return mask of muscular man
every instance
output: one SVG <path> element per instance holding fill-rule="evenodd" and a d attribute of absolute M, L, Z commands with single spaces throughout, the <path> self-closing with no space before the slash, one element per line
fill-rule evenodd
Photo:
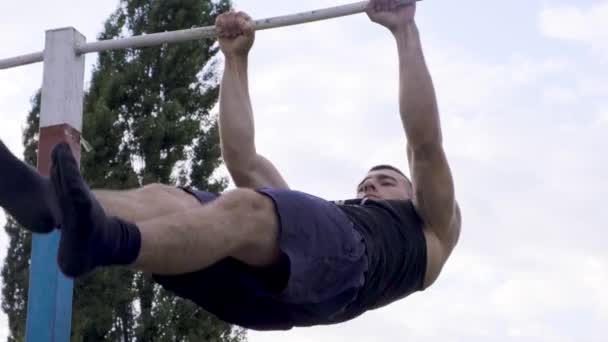
<path fill-rule="evenodd" d="M 400 7 L 392 0 L 372 0 L 367 11 L 371 20 L 388 28 L 396 40 L 399 56 L 400 112 L 407 139 L 407 151 L 412 177 L 412 182 L 400 171 L 388 165 L 373 167 L 357 187 L 357 198 L 342 201 L 330 202 L 309 194 L 291 190 L 274 166 L 257 152 L 254 142 L 254 123 L 248 88 L 247 58 L 254 41 L 252 22 L 246 14 L 232 12 L 219 16 L 217 24 L 221 49 L 227 60 L 221 87 L 220 112 L 220 133 L 223 156 L 237 189 L 220 195 L 161 185 L 151 185 L 131 191 L 90 191 L 81 176 L 76 162 L 67 144 L 58 144 L 53 151 L 51 177 L 46 179 L 18 160 L 2 145 L 0 149 L 0 205 L 27 229 L 44 234 L 59 226 L 62 231 L 58 259 L 61 270 L 68 276 L 77 278 L 99 267 L 125 265 L 150 274 L 165 288 L 198 304 L 221 319 L 250 329 L 275 330 L 343 322 L 427 288 L 435 282 L 458 240 L 460 229 L 460 215 L 455 201 L 452 178 L 443 148 L 439 117 L 432 82 L 425 64 L 418 33 L 414 20 L 415 5 Z"/>

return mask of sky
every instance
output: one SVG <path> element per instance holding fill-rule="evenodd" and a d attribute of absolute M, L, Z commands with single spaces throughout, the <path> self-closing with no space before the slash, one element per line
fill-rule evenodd
<path fill-rule="evenodd" d="M 418 5 L 417 21 L 427 62 L 437 92 L 446 152 L 454 177 L 457 198 L 463 211 L 462 238 L 437 283 L 429 289 L 347 323 L 281 332 L 248 332 L 251 342 L 292 342 L 459 341 L 605 341 L 608 334 L 608 230 L 604 197 L 608 192 L 607 139 L 603 137 L 608 127 L 608 0 L 527 0 L 495 1 L 469 0 L 451 1 L 425 0 Z M 256 143 L 259 152 L 274 162 L 292 187 L 329 199 L 353 197 L 356 184 L 370 166 L 387 162 L 407 170 L 404 136 L 398 110 L 397 49 L 391 34 L 361 14 L 339 19 L 259 32 L 250 57 L 250 87 L 256 122 Z M 73 0 L 0 2 L 0 59 L 43 49 L 45 29 L 74 26 L 92 42 L 118 1 L 114 0 L 80 1 Z M 0 72 L 0 137 L 16 155 L 22 156 L 21 135 L 31 98 L 42 82 L 42 66 L 36 65 Z M 273 1 L 236 0 L 236 7 L 257 19 L 349 3 L 343 0 Z M 0 340 L 7 335 L 6 317 L 0 318 Z M 6 254 L 7 238 L 0 235 L 0 258 Z M 87 78 L 96 55 L 87 56 Z"/>

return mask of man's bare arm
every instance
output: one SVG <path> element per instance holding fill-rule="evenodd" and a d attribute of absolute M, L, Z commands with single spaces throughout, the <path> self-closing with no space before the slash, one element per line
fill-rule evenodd
<path fill-rule="evenodd" d="M 443 147 L 442 135 L 439 115 L 435 92 L 430 74 L 425 62 L 417 26 L 413 22 L 394 32 L 397 43 L 399 56 L 400 91 L 400 112 L 408 143 L 408 156 L 414 189 L 414 204 L 421 217 L 431 230 L 435 232 L 440 240 L 450 240 L 454 238 L 453 225 L 457 212 L 455 200 L 453 179 Z"/>
<path fill-rule="evenodd" d="M 414 205 L 429 230 L 448 245 L 452 245 L 458 234 L 453 229 L 458 226 L 459 215 L 454 198 L 454 187 L 451 173 L 442 144 L 442 136 L 436 96 L 431 77 L 424 59 L 418 31 L 414 19 L 417 4 L 402 6 L 395 0 L 370 0 L 367 11 L 371 20 L 388 28 L 395 38 L 397 43 L 399 60 L 399 98 L 401 118 L 408 142 L 407 152 L 414 190 Z"/>
<path fill-rule="evenodd" d="M 256 188 L 263 187 L 288 188 L 287 184 L 273 164 L 268 160 L 257 153 L 255 145 L 255 131 L 252 106 L 250 98 L 248 80 L 248 53 L 254 41 L 254 32 L 250 17 L 242 13 L 237 14 L 233 13 L 218 18 L 217 26 L 220 33 L 220 46 L 225 56 L 225 68 L 221 84 L 220 99 L 220 139 L 223 157 L 228 170 L 237 187 Z"/>

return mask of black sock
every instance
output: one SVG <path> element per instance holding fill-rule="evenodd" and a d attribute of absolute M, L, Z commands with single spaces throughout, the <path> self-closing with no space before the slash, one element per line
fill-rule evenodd
<path fill-rule="evenodd" d="M 60 213 L 51 184 L 48 178 L 40 175 L 34 168 L 15 157 L 0 140 L 0 206 L 20 224 L 30 231 L 41 233 L 46 233 L 52 231 L 60 222 Z"/>
<path fill-rule="evenodd" d="M 53 165 L 51 172 L 51 179 L 61 208 L 63 221 L 61 228 L 62 232 L 60 242 L 58 260 L 62 272 L 71 277 L 77 277 L 94 270 L 97 266 L 120 265 L 127 265 L 133 263 L 139 254 L 141 243 L 140 229 L 135 225 L 113 217 L 108 217 L 101 206 L 90 191 L 81 175 L 77 164 L 67 144 L 61 144 L 56 146 L 52 153 Z"/>
<path fill-rule="evenodd" d="M 95 247 L 95 253 L 98 259 L 99 266 L 120 265 L 130 265 L 136 260 L 139 255 L 141 247 L 141 234 L 138 226 L 115 217 L 110 217 L 107 222 L 106 229 L 101 230 L 97 233 L 100 235 L 96 240 Z"/>

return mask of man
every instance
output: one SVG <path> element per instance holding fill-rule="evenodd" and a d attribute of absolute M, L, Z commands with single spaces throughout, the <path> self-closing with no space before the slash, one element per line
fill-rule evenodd
<path fill-rule="evenodd" d="M 439 117 L 432 82 L 425 64 L 414 18 L 415 5 L 401 7 L 393 0 L 372 0 L 367 11 L 371 20 L 387 27 L 396 39 L 399 54 L 400 112 L 408 142 L 407 151 L 413 182 L 397 169 L 387 165 L 373 167 L 358 186 L 356 199 L 330 202 L 306 193 L 292 191 L 272 163 L 257 153 L 254 142 L 254 123 L 248 88 L 247 58 L 254 41 L 252 21 L 246 14 L 232 12 L 221 15 L 217 21 L 220 46 L 226 58 L 220 101 L 220 134 L 223 158 L 238 189 L 220 195 L 161 185 L 151 185 L 131 191 L 90 191 L 82 178 L 68 145 L 60 144 L 53 150 L 51 179 L 44 178 L 17 159 L 2 145 L 0 151 L 0 204 L 25 227 L 41 234 L 58 226 L 62 231 L 58 259 L 61 270 L 69 277 L 79 277 L 101 266 L 123 265 L 152 274 L 160 284 L 178 295 L 193 301 L 225 321 L 251 329 L 278 330 L 343 322 L 427 288 L 435 282 L 458 240 L 460 229 L 460 215 L 455 201 L 451 173 L 443 150 Z"/>

